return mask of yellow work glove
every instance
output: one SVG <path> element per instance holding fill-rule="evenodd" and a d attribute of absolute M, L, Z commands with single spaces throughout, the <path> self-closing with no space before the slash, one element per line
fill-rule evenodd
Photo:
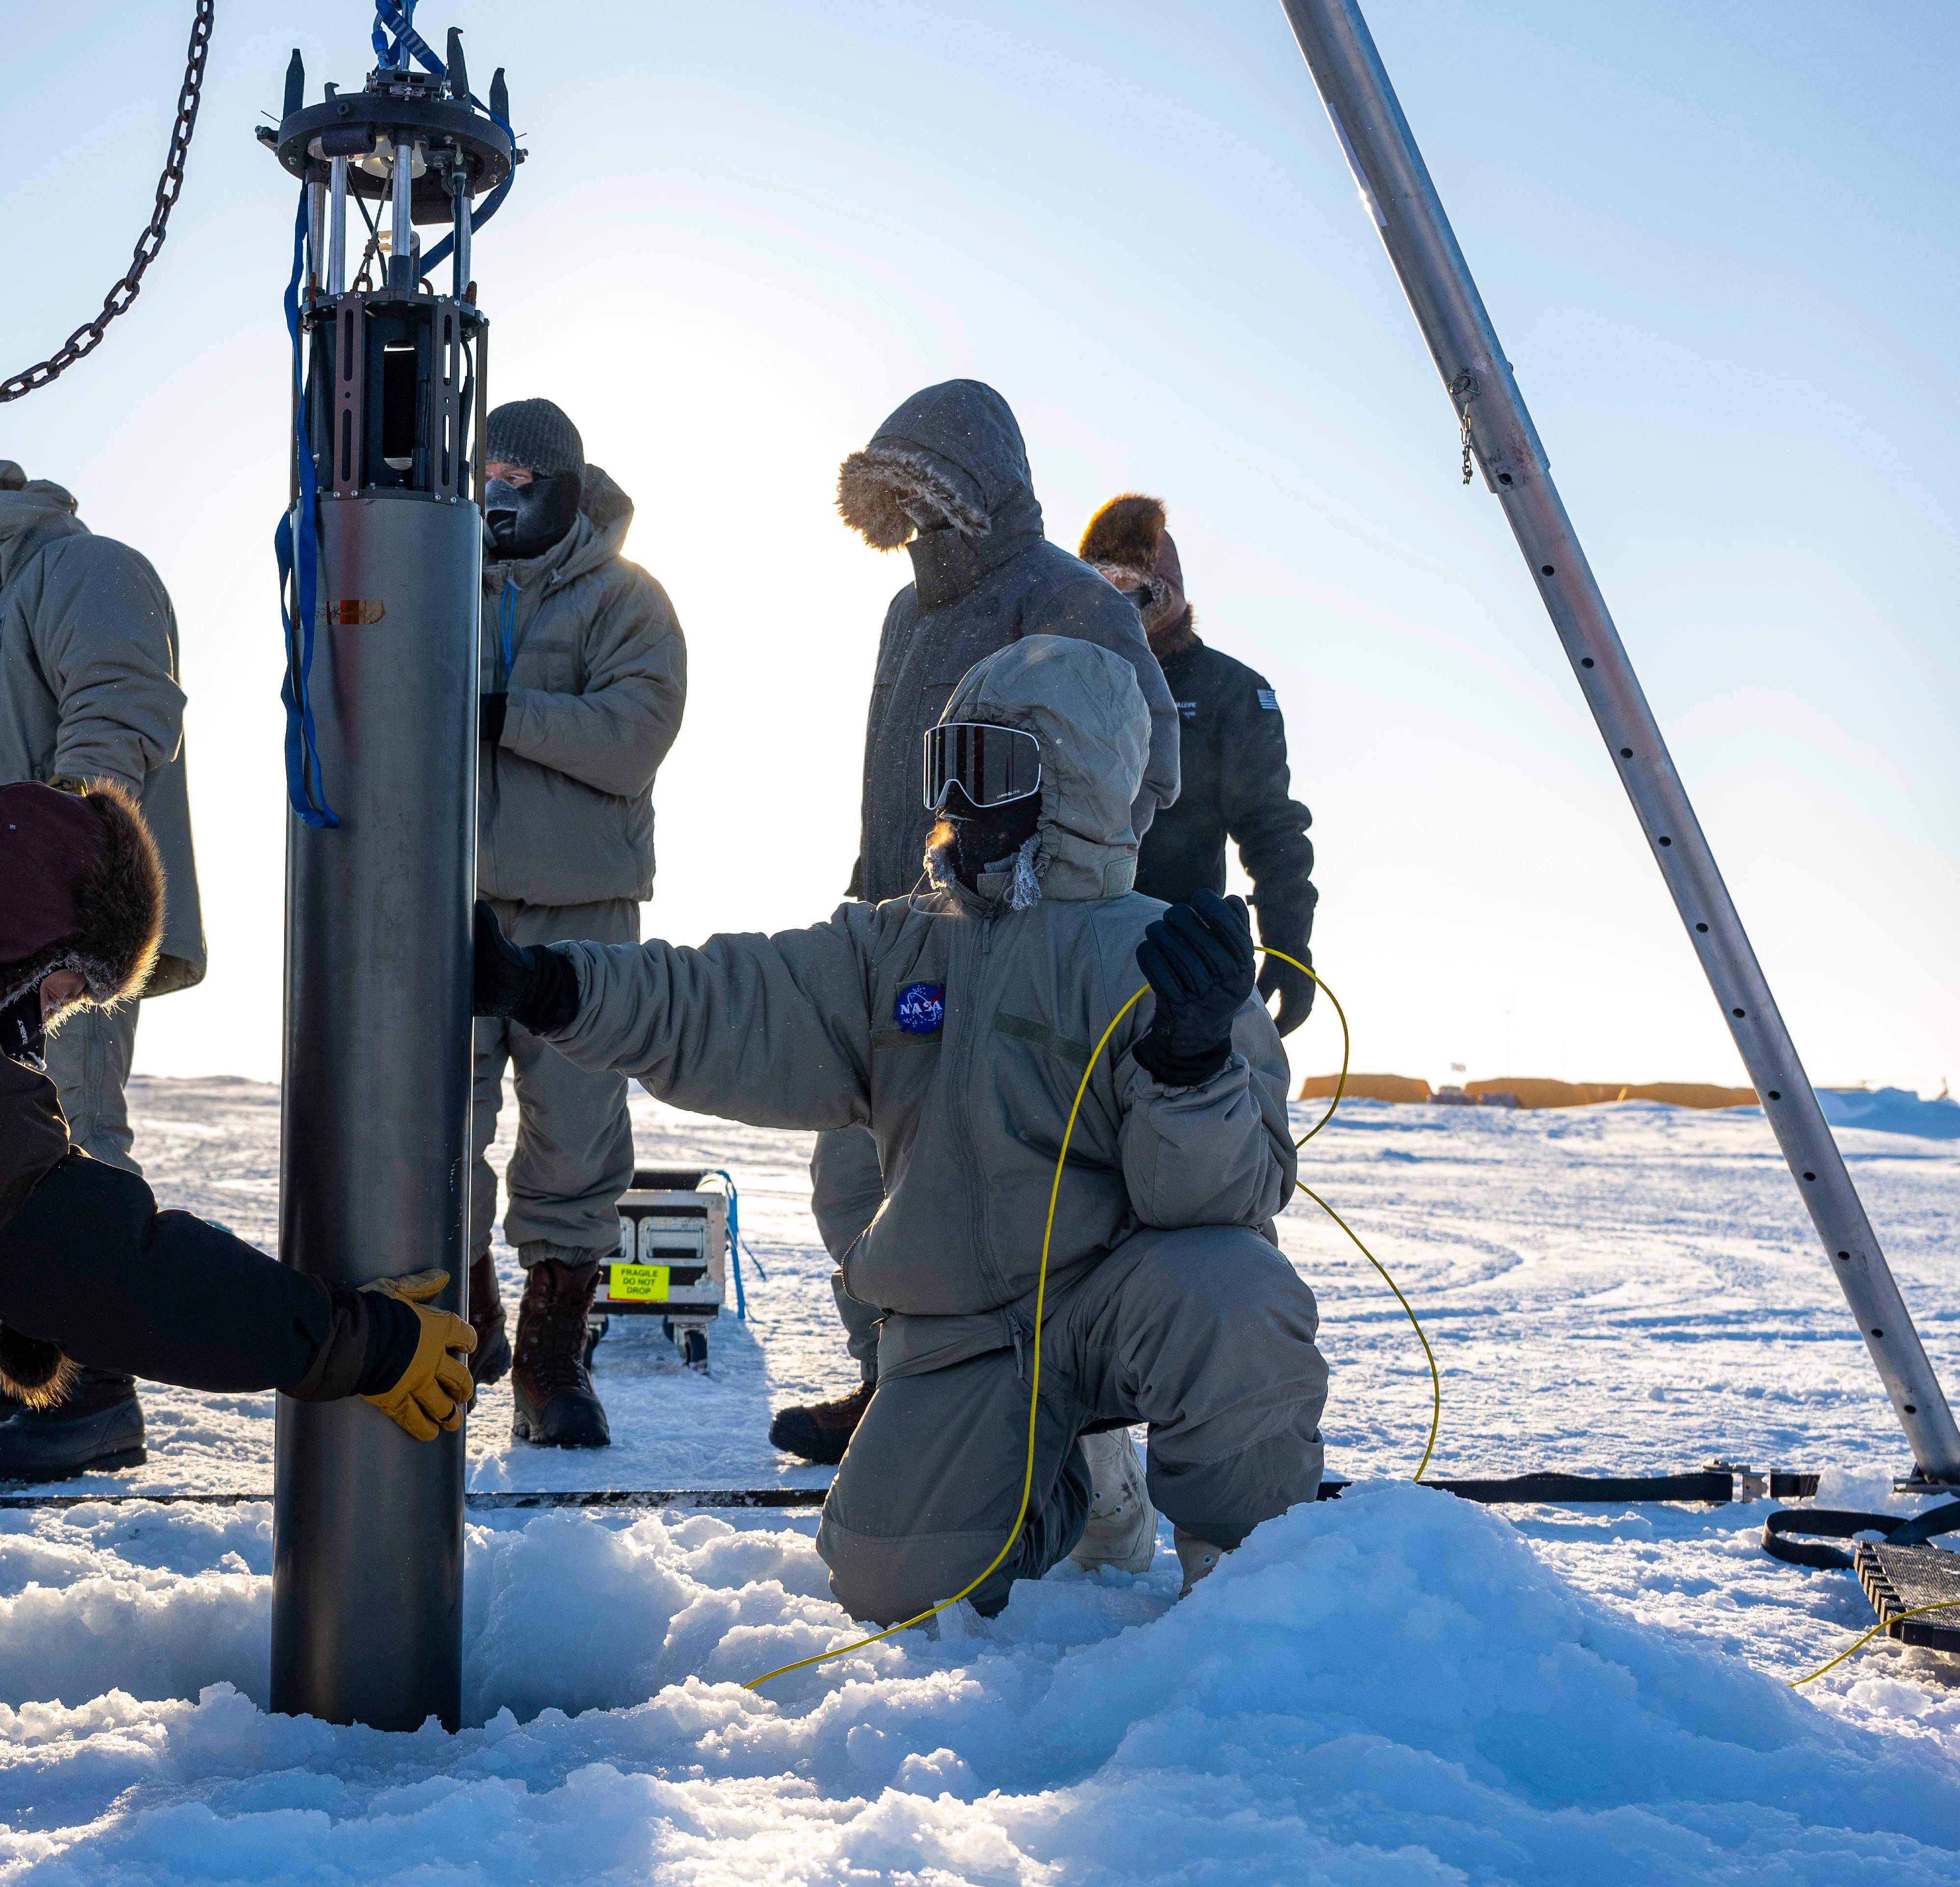
<path fill-rule="evenodd" d="M 423 1301 L 436 1295 L 448 1282 L 448 1272 L 432 1268 L 398 1278 L 377 1280 L 359 1287 L 409 1304 L 420 1322 L 419 1339 L 412 1359 L 400 1378 L 388 1391 L 365 1397 L 418 1440 L 433 1440 L 439 1428 L 452 1433 L 460 1427 L 474 1389 L 468 1367 L 450 1352 L 473 1351 L 476 1335 L 467 1322 L 447 1312 L 429 1309 Z"/>

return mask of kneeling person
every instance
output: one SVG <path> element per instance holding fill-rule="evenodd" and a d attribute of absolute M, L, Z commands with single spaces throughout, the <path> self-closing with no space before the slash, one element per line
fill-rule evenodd
<path fill-rule="evenodd" d="M 721 935 L 702 947 L 506 944 L 479 906 L 478 1008 L 515 1016 L 583 1067 L 622 1070 L 678 1106 L 772 1127 L 869 1128 L 887 1185 L 885 1204 L 844 1259 L 844 1288 L 880 1317 L 877 1389 L 838 1472 L 817 1539 L 835 1595 L 854 1615 L 889 1623 L 914 1615 L 973 1580 L 1000 1549 L 1019 1508 L 1028 1429 L 1035 1298 L 1058 1148 L 1093 1045 L 1144 977 L 1153 991 L 1123 1018 L 1090 1071 L 1053 1214 L 1029 1518 L 1006 1561 L 972 1596 L 983 1615 L 998 1611 L 1014 1578 L 1039 1577 L 1078 1545 L 1091 1512 L 1125 1503 L 1077 1442 L 1149 1424 L 1148 1493 L 1175 1523 L 1188 1577 L 1198 1577 L 1260 1522 L 1316 1494 L 1325 1384 L 1312 1295 L 1271 1243 L 1271 1221 L 1290 1196 L 1296 1165 L 1284 1107 L 1287 1064 L 1272 1021 L 1254 996 L 1254 953 L 1242 906 L 1210 894 L 1171 909 L 1131 891 L 1137 847 L 1129 821 L 1149 745 L 1150 717 L 1129 663 L 1077 639 L 1033 635 L 969 670 L 927 741 L 928 798 L 940 816 L 926 852 L 930 891 L 840 909 L 828 923 L 775 936 Z M 1125 1543 L 1147 1564 L 1149 1539 Z"/>
<path fill-rule="evenodd" d="M 447 1280 L 437 1271 L 353 1288 L 299 1274 L 212 1224 L 181 1211 L 160 1211 L 145 1180 L 75 1148 L 43 1061 L 46 1033 L 72 1010 L 124 1001 L 145 986 L 163 927 L 163 880 L 154 844 L 132 800 L 106 783 L 78 794 L 24 782 L 0 789 L 0 1389 L 31 1409 L 59 1404 L 80 1369 L 105 1370 L 205 1390 L 233 1392 L 275 1388 L 299 1400 L 324 1401 L 361 1394 L 420 1440 L 459 1425 L 471 1392 L 468 1367 L 449 1353 L 475 1344 L 466 1322 L 422 1306 Z M 103 1424 L 135 1420 L 128 1433 L 50 1434 L 37 1453 L 22 1445 L 8 1450 L 8 1475 L 15 1479 L 61 1479 L 82 1468 L 132 1465 L 144 1459 L 140 1411 L 132 1399 L 100 1411 Z"/>

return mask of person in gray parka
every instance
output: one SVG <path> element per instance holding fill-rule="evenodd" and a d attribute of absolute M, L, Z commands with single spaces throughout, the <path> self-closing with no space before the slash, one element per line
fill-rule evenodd
<path fill-rule="evenodd" d="M 906 550 L 914 580 L 892 600 L 883 625 L 867 722 L 859 853 L 848 886 L 852 895 L 874 902 L 902 895 L 918 884 L 930 819 L 917 794 L 920 743 L 962 676 L 984 657 L 1027 635 L 1052 633 L 1109 648 L 1131 665 L 1150 714 L 1150 745 L 1129 822 L 1139 840 L 1179 793 L 1179 727 L 1175 705 L 1134 606 L 1093 568 L 1046 538 L 1020 431 L 1007 402 L 984 383 L 957 379 L 923 390 L 904 402 L 840 467 L 838 504 L 842 517 L 874 549 Z M 819 1137 L 812 1163 L 813 1208 L 827 1249 L 841 1265 L 832 1283 L 849 1348 L 864 1379 L 858 1390 L 832 1401 L 778 1410 L 769 1431 L 773 1444 L 816 1461 L 836 1462 L 865 1407 L 876 1371 L 876 1332 L 870 1312 L 843 1290 L 841 1260 L 883 1198 L 883 1185 L 867 1135 L 852 1129 Z"/>
<path fill-rule="evenodd" d="M 133 548 L 91 533 L 78 517 L 76 499 L 58 483 L 27 478 L 18 464 L 0 460 L 0 785 L 36 781 L 76 790 L 106 780 L 135 799 L 155 841 L 166 877 L 165 909 L 160 954 L 139 994 L 145 1001 L 197 985 L 205 975 L 206 960 L 186 787 L 177 628 L 170 599 L 154 567 Z M 143 1415 L 131 1376 L 90 1368 L 60 1407 L 34 1410 L 0 1399 L 0 1478 L 81 1472 L 97 1459 L 134 1456 L 144 1446 Z M 47 1061 L 74 1143 L 93 1158 L 138 1174 L 123 1088 L 131 1071 L 140 1004 L 133 1000 L 117 1008 L 85 1010 L 49 1042 Z"/>
<path fill-rule="evenodd" d="M 578 429 L 552 402 L 533 398 L 499 406 L 487 419 L 478 886 L 508 934 L 529 943 L 570 937 L 624 944 L 639 936 L 639 904 L 651 896 L 655 867 L 651 788 L 681 726 L 686 695 L 686 643 L 663 586 L 621 555 L 634 506 L 602 469 L 587 463 Z M 610 1435 L 587 1368 L 585 1325 L 602 1259 L 618 1249 L 617 1199 L 631 1183 L 634 1151 L 623 1077 L 574 1068 L 517 1023 L 485 1020 L 476 1030 L 469 1305 L 479 1344 L 471 1360 L 480 1385 L 512 1373 L 514 1438 L 552 1446 L 605 1446 Z M 512 1069 L 519 1114 L 517 1145 L 506 1173 L 504 1231 L 526 1271 L 514 1344 L 508 1337 L 489 1248 L 498 1185 L 486 1153 L 495 1136 L 505 1068 Z"/>
<path fill-rule="evenodd" d="M 1078 1438 L 1106 1437 L 1136 1465 L 1124 1428 L 1149 1424 L 1148 1495 L 1172 1519 L 1188 1581 L 1265 1519 L 1316 1495 L 1325 1385 L 1312 1294 L 1271 1242 L 1297 1168 L 1285 1107 L 1286 1061 L 1274 1024 L 1254 993 L 1254 953 L 1242 906 L 1201 891 L 1197 905 L 1166 906 L 1132 892 L 1137 847 L 1129 815 L 1148 754 L 1149 716 L 1128 663 L 1083 641 L 1038 635 L 983 660 L 954 689 L 928 754 L 937 811 L 923 889 L 775 936 L 721 935 L 697 949 L 575 943 L 526 951 L 506 944 L 479 910 L 477 1007 L 520 1016 L 580 1067 L 624 1071 L 674 1105 L 762 1126 L 867 1129 L 887 1182 L 883 1205 L 844 1258 L 848 1292 L 879 1313 L 877 1386 L 829 1491 L 818 1539 L 835 1595 L 857 1618 L 909 1618 L 978 1576 L 1009 1535 L 1022 1492 L 1035 1293 L 1061 1132 L 1094 1045 L 1147 975 L 1150 991 L 1122 1017 L 1091 1070 L 1054 1209 L 1029 1522 L 1004 1563 L 972 1596 L 983 1616 L 999 1610 L 1014 1578 L 1038 1577 L 1080 1542 L 1099 1492 Z M 1147 1564 L 1155 1519 L 1119 1514 L 1099 1563 Z M 971 759 L 1022 752 L 1017 781 L 980 778 Z"/>

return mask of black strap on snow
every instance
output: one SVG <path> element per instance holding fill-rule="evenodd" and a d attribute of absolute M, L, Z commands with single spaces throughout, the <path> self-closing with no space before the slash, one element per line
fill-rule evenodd
<path fill-rule="evenodd" d="M 1941 1533 L 1960 1531 L 1960 1500 L 1955 1500 L 1902 1522 L 1897 1515 L 1825 1509 L 1779 1510 L 1767 1516 L 1761 1541 L 1766 1551 L 1784 1562 L 1815 1569 L 1850 1570 L 1854 1564 L 1852 1554 L 1838 1548 L 1802 1543 L 1804 1538 L 1848 1540 L 1863 1532 L 1876 1532 L 1885 1545 L 1918 1545 Z"/>
<path fill-rule="evenodd" d="M 1939 1534 L 1960 1531 L 1960 1499 L 1922 1513 L 1895 1529 L 1885 1543 L 1901 1545 L 1921 1544 Z"/>

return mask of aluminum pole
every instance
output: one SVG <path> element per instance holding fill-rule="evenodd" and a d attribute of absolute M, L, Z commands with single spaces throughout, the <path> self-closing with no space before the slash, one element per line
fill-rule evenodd
<path fill-rule="evenodd" d="M 387 279 L 391 293 L 413 294 L 416 287 L 412 213 L 412 197 L 414 148 L 412 140 L 405 143 L 406 134 L 397 130 L 391 142 L 391 174 L 392 199 L 390 225 L 390 255 Z"/>
<path fill-rule="evenodd" d="M 310 302 L 317 298 L 321 289 L 324 260 L 324 232 L 327 208 L 328 187 L 323 180 L 310 180 L 307 186 L 309 228 L 307 300 Z"/>
<path fill-rule="evenodd" d="M 459 152 L 451 173 L 453 236 L 452 255 L 452 293 L 459 302 L 465 298 L 471 278 L 472 207 L 461 157 Z"/>
<path fill-rule="evenodd" d="M 325 293 L 330 298 L 336 298 L 345 291 L 345 264 L 347 222 L 347 158 L 340 155 L 330 159 L 327 270 Z"/>
<path fill-rule="evenodd" d="M 1353 173 L 1491 488 L 1499 498 L 1693 944 L 1870 1354 L 1913 1449 L 1919 1475 L 1932 1483 L 1960 1484 L 1960 1434 L 1828 1126 L 1552 479 L 1532 420 L 1355 0 L 1281 0 Z"/>

